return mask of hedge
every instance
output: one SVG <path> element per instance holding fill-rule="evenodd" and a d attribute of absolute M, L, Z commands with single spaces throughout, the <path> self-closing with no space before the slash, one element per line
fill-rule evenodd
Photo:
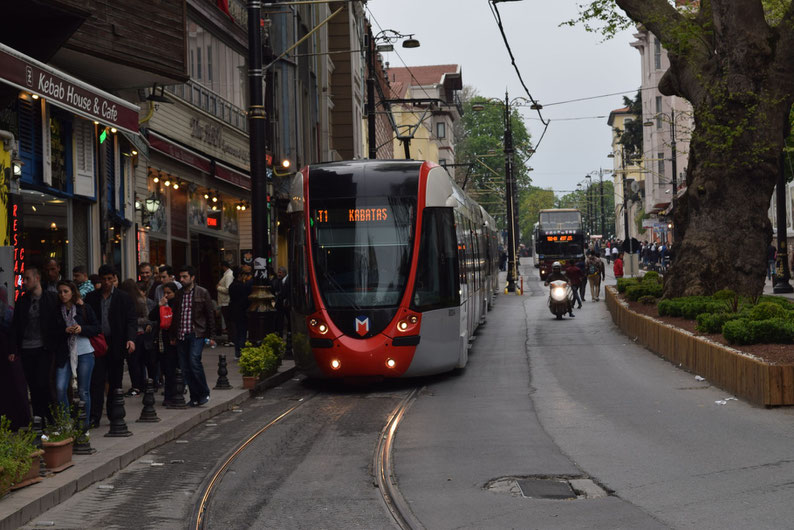
<path fill-rule="evenodd" d="M 741 345 L 763 343 L 790 343 L 794 342 L 794 323 L 781 318 L 776 318 L 754 321 L 742 318 L 741 319 L 731 320 L 725 323 L 722 330 L 722 334 L 729 343 Z"/>
<path fill-rule="evenodd" d="M 741 318 L 740 314 L 727 312 L 720 313 L 702 313 L 696 316 L 696 329 L 701 332 L 710 334 L 721 333 L 723 328 L 724 324 L 731 320 L 735 320 Z"/>
<path fill-rule="evenodd" d="M 656 282 L 643 281 L 641 284 L 629 286 L 626 290 L 626 295 L 629 300 L 635 301 L 644 296 L 652 296 L 657 298 L 662 296 L 663 290 L 663 285 Z"/>

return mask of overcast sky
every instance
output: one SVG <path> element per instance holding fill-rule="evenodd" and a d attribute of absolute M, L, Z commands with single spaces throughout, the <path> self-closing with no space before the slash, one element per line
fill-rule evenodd
<path fill-rule="evenodd" d="M 639 53 L 629 45 L 633 40 L 630 30 L 605 43 L 600 35 L 588 33 L 581 27 L 559 27 L 560 23 L 576 16 L 578 0 L 524 0 L 498 3 L 507 37 L 526 85 L 534 98 L 544 105 L 543 116 L 552 122 L 537 152 L 531 160 L 533 184 L 564 194 L 572 190 L 592 171 L 612 168 L 612 160 L 606 157 L 611 147 L 610 129 L 607 124 L 608 112 L 623 106 L 622 95 L 556 105 L 551 104 L 569 100 L 626 91 L 632 98 L 641 84 Z M 472 86 L 481 96 L 503 98 L 506 87 L 511 97 L 526 95 L 513 68 L 487 0 L 369 0 L 367 5 L 372 15 L 374 32 L 388 28 L 404 33 L 413 33 L 421 43 L 420 49 L 405 49 L 395 45 L 396 53 L 385 53 L 384 58 L 393 66 L 412 66 L 438 64 L 461 64 L 464 85 Z M 536 144 L 544 128 L 534 111 L 524 107 L 522 114 Z"/>

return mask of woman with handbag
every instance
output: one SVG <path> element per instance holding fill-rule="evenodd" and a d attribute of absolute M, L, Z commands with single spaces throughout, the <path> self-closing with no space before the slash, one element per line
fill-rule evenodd
<path fill-rule="evenodd" d="M 164 387 L 164 397 L 163 406 L 168 406 L 174 397 L 176 370 L 178 363 L 176 346 L 171 344 L 167 332 L 170 328 L 172 324 L 173 311 L 173 301 L 179 288 L 175 282 L 168 282 L 162 285 L 162 289 L 163 295 L 158 302 L 158 306 L 153 309 L 148 316 L 150 320 L 156 321 L 158 327 L 163 333 L 160 342 L 163 346 L 164 351 L 163 355 Z"/>
<path fill-rule="evenodd" d="M 91 307 L 83 302 L 78 288 L 73 282 L 59 281 L 56 286 L 59 302 L 55 325 L 57 337 L 55 356 L 56 374 L 56 393 L 58 401 L 62 406 L 69 406 L 67 392 L 72 378 L 76 378 L 78 398 L 85 403 L 86 413 L 86 429 L 88 425 L 88 418 L 90 414 L 90 383 L 95 361 L 94 356 L 95 349 L 90 338 L 100 334 L 100 324 Z"/>

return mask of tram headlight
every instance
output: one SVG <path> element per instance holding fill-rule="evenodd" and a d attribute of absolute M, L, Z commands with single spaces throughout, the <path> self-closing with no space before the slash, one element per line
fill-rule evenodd
<path fill-rule="evenodd" d="M 329 327 L 325 322 L 320 319 L 315 317 L 308 318 L 309 325 L 312 330 L 322 335 L 324 335 L 329 331 Z"/>
<path fill-rule="evenodd" d="M 386 361 L 386 366 L 391 369 L 395 368 L 396 364 L 396 362 L 394 359 L 388 358 Z"/>
<path fill-rule="evenodd" d="M 341 367 L 341 362 L 337 359 L 333 359 L 332 361 L 331 359 L 330 365 L 333 370 L 339 370 Z"/>
<path fill-rule="evenodd" d="M 397 322 L 397 330 L 400 332 L 405 333 L 413 331 L 419 322 L 419 317 L 414 314 L 410 314 Z"/>

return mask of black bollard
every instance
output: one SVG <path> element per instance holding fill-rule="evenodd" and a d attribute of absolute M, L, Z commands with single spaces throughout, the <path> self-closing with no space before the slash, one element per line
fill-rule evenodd
<path fill-rule="evenodd" d="M 147 378 L 146 380 L 144 393 L 142 401 L 143 407 L 139 418 L 136 422 L 148 422 L 153 423 L 161 421 L 157 414 L 154 405 L 155 405 L 154 384 L 152 379 Z"/>
<path fill-rule="evenodd" d="M 183 409 L 188 407 L 188 406 L 184 398 L 184 380 L 181 369 L 178 366 L 175 371 L 174 384 L 174 392 L 171 399 L 165 407 L 169 409 Z"/>
<path fill-rule="evenodd" d="M 126 415 L 124 404 L 124 391 L 120 388 L 113 389 L 112 401 L 108 412 L 110 423 L 110 427 L 109 432 L 105 434 L 105 437 L 125 437 L 133 435 L 128 429 L 124 419 Z"/>
<path fill-rule="evenodd" d="M 232 387 L 230 384 L 227 376 L 228 374 L 226 358 L 225 354 L 220 354 L 218 364 L 218 378 L 214 389 L 231 389 Z"/>
<path fill-rule="evenodd" d="M 80 433 L 75 440 L 73 447 L 73 454 L 84 455 L 90 455 L 96 452 L 96 449 L 91 447 L 89 438 L 90 438 L 86 424 L 87 417 L 85 407 L 85 402 L 81 400 L 77 399 L 77 429 Z"/>
<path fill-rule="evenodd" d="M 34 444 L 37 450 L 42 449 L 43 421 L 40 416 L 33 416 L 32 425 L 32 429 L 35 434 Z M 43 452 L 40 457 L 39 476 L 43 477 L 47 475 L 46 464 L 43 458 Z"/>

